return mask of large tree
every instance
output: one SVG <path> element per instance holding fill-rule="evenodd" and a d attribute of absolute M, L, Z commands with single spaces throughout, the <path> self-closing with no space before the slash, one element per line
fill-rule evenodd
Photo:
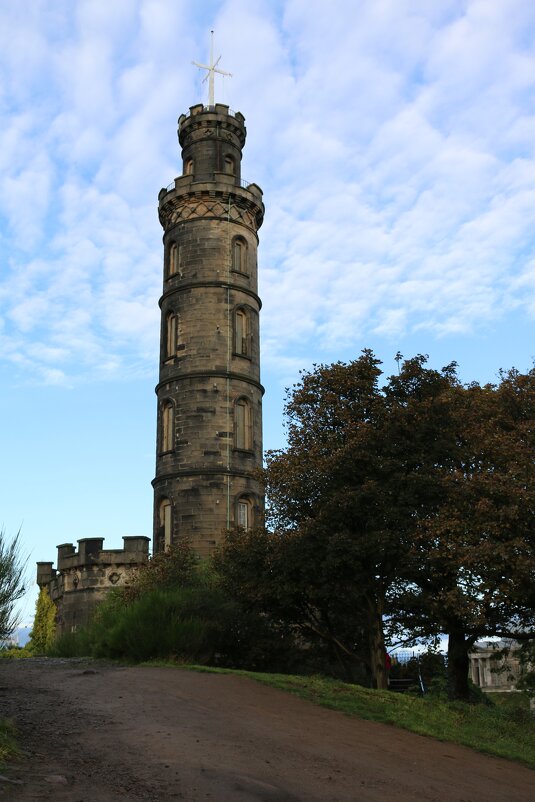
<path fill-rule="evenodd" d="M 469 699 L 468 670 L 469 652 L 478 638 L 489 636 L 512 637 L 522 641 L 535 637 L 535 370 L 523 375 L 513 370 L 502 374 L 497 385 L 454 387 L 444 394 L 445 428 L 454 435 L 449 456 L 436 465 L 435 477 L 441 498 L 438 508 L 422 511 L 414 532 L 409 572 L 397 598 L 392 598 L 390 624 L 415 636 L 431 637 L 444 631 L 448 636 L 448 671 L 451 698 Z"/>
<path fill-rule="evenodd" d="M 348 570 L 347 551 L 340 538 L 329 537 L 329 533 L 289 530 L 282 535 L 259 527 L 251 531 L 237 529 L 229 532 L 224 546 L 216 556 L 216 566 L 226 591 L 259 619 L 269 622 L 271 629 L 289 647 L 293 641 L 292 655 L 288 654 L 288 662 L 328 671 L 348 681 L 366 682 L 369 675 L 367 653 L 363 653 L 365 618 L 362 609 L 360 592 L 354 581 L 354 571 Z"/>
<path fill-rule="evenodd" d="M 375 687 L 386 686 L 384 626 L 405 638 L 448 636 L 451 698 L 468 698 L 468 653 L 478 636 L 513 634 L 529 638 L 533 630 L 535 442 L 535 374 L 504 373 L 498 386 L 460 385 L 454 363 L 438 371 L 427 368 L 425 356 L 399 362 L 399 372 L 380 385 L 380 363 L 369 350 L 350 364 L 321 365 L 303 374 L 286 399 L 288 448 L 267 454 L 268 532 L 251 553 L 252 539 L 234 538 L 230 560 L 240 560 L 244 578 L 250 566 L 250 599 L 331 644 L 343 663 L 344 656 L 364 660 Z M 240 585 L 247 596 L 246 579 Z"/>
<path fill-rule="evenodd" d="M 380 364 L 371 351 L 364 351 L 360 358 L 348 364 L 321 365 L 301 375 L 301 381 L 289 392 L 285 409 L 288 426 L 288 448 L 267 454 L 266 485 L 268 501 L 268 521 L 282 542 L 291 537 L 309 617 L 317 615 L 316 629 L 334 642 L 338 650 L 364 660 L 375 687 L 387 687 L 383 625 L 386 601 L 393 587 L 397 587 L 409 571 L 415 517 L 422 508 L 431 509 L 441 501 L 431 475 L 445 447 L 440 426 L 442 417 L 441 394 L 458 383 L 452 365 L 438 371 L 427 369 L 423 356 L 405 362 L 395 384 L 379 387 Z"/>

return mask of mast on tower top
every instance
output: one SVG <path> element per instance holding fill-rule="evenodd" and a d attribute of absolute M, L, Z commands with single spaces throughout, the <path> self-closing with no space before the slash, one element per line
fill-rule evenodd
<path fill-rule="evenodd" d="M 216 67 L 221 59 L 220 55 L 214 64 L 213 47 L 213 40 L 214 32 L 212 29 L 211 34 L 210 59 L 210 65 L 205 65 L 192 60 L 192 64 L 201 69 L 207 70 L 207 73 L 203 80 L 203 83 L 208 80 L 209 94 L 209 105 L 212 106 L 215 104 L 214 93 L 214 75 L 216 72 L 224 76 L 232 77 L 231 73 L 222 70 Z"/>

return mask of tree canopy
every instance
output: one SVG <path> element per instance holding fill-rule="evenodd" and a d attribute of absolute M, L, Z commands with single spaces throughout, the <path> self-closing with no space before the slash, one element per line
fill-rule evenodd
<path fill-rule="evenodd" d="M 379 360 L 368 350 L 349 364 L 318 365 L 303 374 L 288 394 L 285 408 L 289 446 L 267 454 L 266 482 L 268 532 L 255 540 L 242 533 L 231 536 L 223 553 L 223 565 L 240 565 L 241 579 L 235 574 L 236 592 L 328 643 L 341 660 L 362 662 L 375 687 L 385 687 L 385 631 L 390 638 L 433 638 L 444 632 L 449 636 L 450 691 L 453 698 L 468 698 L 468 652 L 478 636 L 515 632 L 520 637 L 530 637 L 533 630 L 535 459 L 535 373 L 503 372 L 497 385 L 460 384 L 454 362 L 437 371 L 428 367 L 424 355 L 399 361 L 399 373 L 383 380 Z"/>

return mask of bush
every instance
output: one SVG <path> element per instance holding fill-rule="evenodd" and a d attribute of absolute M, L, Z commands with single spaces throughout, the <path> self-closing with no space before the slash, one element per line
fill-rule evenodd
<path fill-rule="evenodd" d="M 46 655 L 56 657 L 93 657 L 92 639 L 88 628 L 75 632 L 67 632 L 58 637 L 54 642 L 47 650 Z"/>
<path fill-rule="evenodd" d="M 43 587 L 40 590 L 36 603 L 36 610 L 30 639 L 29 648 L 32 653 L 44 653 L 53 645 L 56 633 L 56 608 L 50 597 L 47 589 Z"/>
<path fill-rule="evenodd" d="M 292 629 L 255 610 L 247 609 L 229 594 L 211 563 L 201 561 L 186 545 L 182 544 L 154 557 L 139 573 L 129 588 L 112 592 L 97 609 L 89 626 L 76 633 L 66 633 L 46 653 L 56 656 L 88 656 L 137 662 L 155 659 L 173 659 L 177 661 L 256 670 L 313 672 L 319 670 L 317 655 L 303 643 L 298 643 Z"/>
<path fill-rule="evenodd" d="M 122 607 L 108 607 L 101 610 L 91 628 L 94 656 L 140 661 L 158 658 L 173 658 L 184 661 L 209 662 L 218 646 L 218 630 L 224 629 L 225 601 L 217 591 L 201 587 L 186 587 L 172 589 L 154 590 L 144 593 L 131 603 Z"/>
<path fill-rule="evenodd" d="M 156 554 L 144 565 L 140 567 L 130 585 L 122 592 L 125 603 L 129 604 L 152 590 L 170 589 L 194 585 L 208 581 L 206 566 L 193 551 L 188 542 L 180 542 L 173 545 L 167 550 Z"/>
<path fill-rule="evenodd" d="M 153 659 L 174 659 L 184 662 L 197 662 L 203 664 L 213 661 L 215 653 L 223 645 L 232 611 L 225 599 L 219 591 L 200 586 L 148 591 L 127 605 L 118 597 L 107 599 L 98 609 L 90 625 L 76 633 L 67 633 L 60 637 L 48 653 L 55 656 L 88 656 L 138 662 Z"/>
<path fill-rule="evenodd" d="M 16 627 L 19 620 L 18 616 L 14 611 L 15 604 L 23 595 L 25 591 L 24 582 L 24 562 L 20 556 L 20 546 L 18 533 L 11 541 L 7 541 L 4 530 L 0 530 L 0 640 L 4 640 L 9 637 Z"/>

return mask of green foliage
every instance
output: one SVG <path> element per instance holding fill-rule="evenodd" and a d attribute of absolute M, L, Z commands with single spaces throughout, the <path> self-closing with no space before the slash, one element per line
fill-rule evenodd
<path fill-rule="evenodd" d="M 354 681 L 366 682 L 367 677 L 359 651 L 359 636 L 362 640 L 362 614 L 358 608 L 347 604 L 347 596 L 333 593 L 329 585 L 342 580 L 336 572 L 336 566 L 326 558 L 330 539 L 319 537 L 304 546 L 303 539 L 292 531 L 281 537 L 262 528 L 250 531 L 234 530 L 228 533 L 224 545 L 215 556 L 214 561 L 226 593 L 263 625 L 264 631 L 268 630 L 268 643 L 279 643 L 281 664 L 285 670 L 298 670 L 308 673 L 319 670 Z M 252 667 L 259 668 L 269 665 L 265 659 Z M 310 583 L 310 572 L 314 568 L 316 582 Z M 339 643 L 342 635 L 344 643 Z"/>
<path fill-rule="evenodd" d="M 11 541 L 7 541 L 5 531 L 0 529 L 0 640 L 6 639 L 14 630 L 18 623 L 18 617 L 14 610 L 16 602 L 23 596 L 25 591 L 24 580 L 24 562 L 20 555 L 20 545 L 18 533 Z"/>
<path fill-rule="evenodd" d="M 521 670 L 521 677 L 517 683 L 517 688 L 525 693 L 530 698 L 535 697 L 535 640 L 531 640 L 524 643 L 521 648 L 519 653 Z"/>
<path fill-rule="evenodd" d="M 226 593 L 216 573 L 208 563 L 200 561 L 186 545 L 180 545 L 163 554 L 156 555 L 141 573 L 131 588 L 110 594 L 98 608 L 89 626 L 76 633 L 68 633 L 57 639 L 48 653 L 57 656 L 88 656 L 138 662 L 153 659 L 168 659 L 225 665 L 284 669 L 295 664 L 290 642 L 270 622 L 253 611 L 244 609 Z"/>
<path fill-rule="evenodd" d="M 201 586 L 149 591 L 140 595 L 136 600 L 121 609 L 106 608 L 100 612 L 92 628 L 94 640 L 93 655 L 97 657 L 107 657 L 140 661 L 155 657 L 171 657 L 181 660 L 209 661 L 216 649 L 218 627 L 224 620 L 226 611 L 224 601 L 216 591 Z"/>
<path fill-rule="evenodd" d="M 535 536 L 533 526 L 535 507 L 535 369 L 523 375 L 513 370 L 502 374 L 498 385 L 459 384 L 454 363 L 436 371 L 427 367 L 424 355 L 399 362 L 399 374 L 380 383 L 380 364 L 371 351 L 364 351 L 360 358 L 347 364 L 320 365 L 304 373 L 288 395 L 286 406 L 288 448 L 267 454 L 266 485 L 268 500 L 267 518 L 273 533 L 229 536 L 218 564 L 229 592 L 242 604 L 293 627 L 311 644 L 321 640 L 349 675 L 360 662 L 375 687 L 386 687 L 384 625 L 390 642 L 422 638 L 432 642 L 441 632 L 448 635 L 448 678 L 450 698 L 469 700 L 468 653 L 479 637 L 523 632 L 527 638 L 535 626 Z"/>
<path fill-rule="evenodd" d="M 156 554 L 143 566 L 138 571 L 130 585 L 123 592 L 123 598 L 127 604 L 139 598 L 144 594 L 153 590 L 170 589 L 199 583 L 207 569 L 192 550 L 188 542 L 181 541 L 165 551 Z"/>
<path fill-rule="evenodd" d="M 55 639 L 56 631 L 56 608 L 49 594 L 47 589 L 43 587 L 40 590 L 36 603 L 36 608 L 32 631 L 30 634 L 30 650 L 34 653 L 38 654 L 45 653 L 52 645 Z"/>
<path fill-rule="evenodd" d="M 77 632 L 67 632 L 57 637 L 53 644 L 47 651 L 47 656 L 68 658 L 71 657 L 90 657 L 93 653 L 92 641 L 89 636 L 88 629 L 85 628 Z"/>
<path fill-rule="evenodd" d="M 14 646 L 4 647 L 0 648 L 0 658 L 5 659 L 20 659 L 34 656 L 33 651 L 31 650 L 29 642 L 23 647 L 18 646 Z"/>
<path fill-rule="evenodd" d="M 383 388 L 379 387 L 380 364 L 371 351 L 364 351 L 360 358 L 347 364 L 320 365 L 302 374 L 299 382 L 289 391 L 285 410 L 288 423 L 288 448 L 267 454 L 266 485 L 268 500 L 268 521 L 274 533 L 255 532 L 251 537 L 230 534 L 218 563 L 228 588 L 242 604 L 255 605 L 265 614 L 295 627 L 314 650 L 321 645 L 332 666 L 347 678 L 367 680 L 377 687 L 386 687 L 385 650 L 383 619 L 389 596 L 408 576 L 411 558 L 411 537 L 421 509 L 430 510 L 439 503 L 439 493 L 429 477 L 445 446 L 441 433 L 443 406 L 435 400 L 457 382 L 453 365 L 436 372 L 425 368 L 424 356 L 404 363 L 399 377 L 389 379 Z"/>
<path fill-rule="evenodd" d="M 491 636 L 508 637 L 530 637 L 535 623 L 535 537 L 532 523 L 535 506 L 535 369 L 523 375 L 513 370 L 501 374 L 499 384 L 481 387 L 477 384 L 453 387 L 441 395 L 442 417 L 441 438 L 449 438 L 443 454 L 435 463 L 433 481 L 439 494 L 439 503 L 432 509 L 424 507 L 413 533 L 409 562 L 410 570 L 390 600 L 391 624 L 397 625 L 398 631 L 428 638 L 445 631 L 449 636 L 448 663 L 451 697 L 467 699 L 474 697 L 468 682 L 468 653 L 478 638 Z"/>

